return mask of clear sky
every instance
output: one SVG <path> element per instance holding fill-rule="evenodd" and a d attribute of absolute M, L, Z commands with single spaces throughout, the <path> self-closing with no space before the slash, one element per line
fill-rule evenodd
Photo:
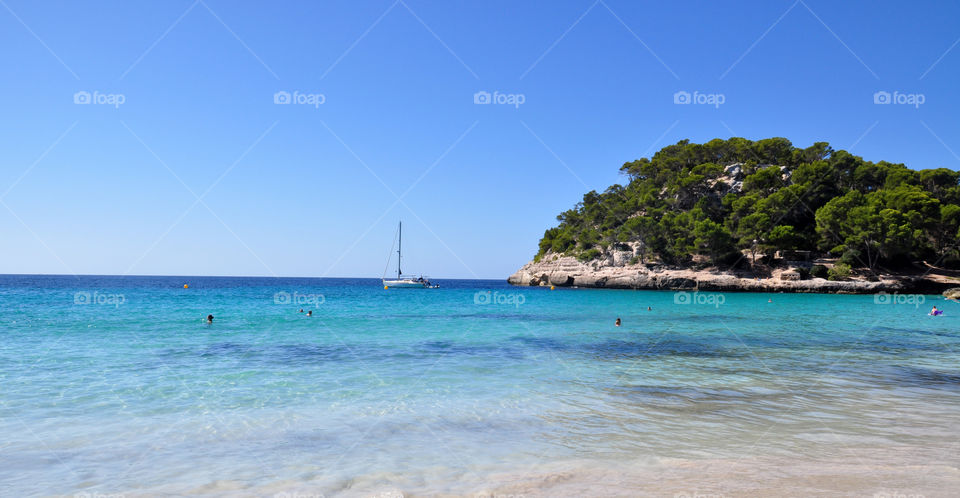
<path fill-rule="evenodd" d="M 837 2 L 824 0 L 731 2 L 542 1 L 428 2 L 421 0 L 243 2 L 196 0 L 92 2 L 1 0 L 0 11 L 0 273 L 340 276 L 379 277 L 383 271 L 398 220 L 404 220 L 405 269 L 437 277 L 504 278 L 533 256 L 541 233 L 588 191 L 623 181 L 618 166 L 683 139 L 786 137 L 802 148 L 820 140 L 870 159 L 902 162 L 913 168 L 960 167 L 960 91 L 956 85 L 960 60 L 960 5 L 953 2 Z M 673 96 L 681 90 L 703 103 L 676 104 Z M 903 103 L 874 104 L 878 90 Z M 474 103 L 479 91 L 490 92 L 492 104 Z M 288 92 L 293 103 L 275 103 L 276 92 Z"/>

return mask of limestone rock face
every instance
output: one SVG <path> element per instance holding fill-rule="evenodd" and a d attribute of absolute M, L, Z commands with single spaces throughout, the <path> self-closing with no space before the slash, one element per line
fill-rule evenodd
<path fill-rule="evenodd" d="M 571 256 L 561 256 L 547 253 L 539 262 L 530 261 L 507 279 L 512 285 L 664 290 L 776 292 L 868 294 L 884 292 L 914 292 L 933 293 L 943 291 L 943 286 L 921 278 L 889 276 L 876 281 L 859 280 L 841 281 L 831 281 L 819 278 L 804 280 L 783 280 L 776 276 L 758 280 L 750 275 L 708 270 L 698 270 L 666 267 L 662 265 L 630 264 L 625 256 L 602 257 L 597 260 L 584 263 Z M 946 297 L 960 299 L 960 288 L 955 288 L 943 293 Z"/>
<path fill-rule="evenodd" d="M 944 297 L 948 299 L 960 299 L 960 287 L 957 287 L 948 289 L 943 292 Z"/>
<path fill-rule="evenodd" d="M 742 169 L 743 163 L 737 163 L 727 166 L 724 170 L 724 174 L 719 178 L 717 183 L 721 183 L 727 187 L 725 188 L 721 188 L 719 194 L 724 195 L 728 193 L 738 193 L 742 192 L 743 182 L 745 176 Z"/>

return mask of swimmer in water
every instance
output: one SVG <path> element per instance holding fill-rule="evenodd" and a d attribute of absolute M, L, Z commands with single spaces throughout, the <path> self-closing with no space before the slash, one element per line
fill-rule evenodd
<path fill-rule="evenodd" d="M 621 319 L 618 317 L 615 322 L 615 326 L 618 327 L 622 326 L 621 325 Z"/>
<path fill-rule="evenodd" d="M 309 310 L 306 314 L 306 316 L 310 317 L 311 315 L 312 317 L 312 310 Z"/>
<path fill-rule="evenodd" d="M 648 305 L 647 311 L 652 311 L 652 308 L 649 306 Z"/>
<path fill-rule="evenodd" d="M 213 322 L 214 318 L 215 317 L 211 314 L 208 314 L 206 318 L 206 322 L 209 324 Z"/>
<path fill-rule="evenodd" d="M 943 313 L 940 309 L 939 311 L 936 306 L 933 306 L 932 310 L 930 311 L 929 315 L 933 316 L 937 316 L 942 314 Z"/>
<path fill-rule="evenodd" d="M 302 309 L 303 308 L 299 309 L 298 313 L 302 313 L 305 311 Z"/>

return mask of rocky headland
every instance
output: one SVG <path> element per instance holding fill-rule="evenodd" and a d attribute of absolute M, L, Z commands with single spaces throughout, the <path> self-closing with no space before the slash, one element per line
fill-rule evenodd
<path fill-rule="evenodd" d="M 788 139 L 777 137 L 755 141 L 735 137 L 698 144 L 684 139 L 650 156 L 626 163 L 620 169 L 629 182 L 586 193 L 581 201 L 557 216 L 558 224 L 545 230 L 535 257 L 507 279 L 513 285 L 637 289 L 825 293 L 938 293 L 960 286 L 960 172 L 943 168 L 916 170 L 886 161 L 872 162 L 820 142 L 805 148 L 794 147 Z"/>
<path fill-rule="evenodd" d="M 877 293 L 940 293 L 950 288 L 960 286 L 960 277 L 941 270 L 929 268 L 898 274 L 855 275 L 846 280 L 839 281 L 812 277 L 802 278 L 804 267 L 809 268 L 813 263 L 830 265 L 826 261 L 809 262 L 796 262 L 762 272 L 721 270 L 717 268 L 680 268 L 657 264 L 631 264 L 614 254 L 605 259 L 583 262 L 569 256 L 547 255 L 537 262 L 530 261 L 507 279 L 510 284 L 521 286 L 545 286 L 568 287 L 660 290 L 822 293 L 872 294 Z"/>

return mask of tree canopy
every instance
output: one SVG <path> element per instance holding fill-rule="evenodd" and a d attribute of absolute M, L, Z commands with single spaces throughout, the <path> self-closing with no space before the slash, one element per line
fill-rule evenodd
<path fill-rule="evenodd" d="M 957 246 L 960 227 L 960 172 L 944 168 L 916 170 L 883 161 L 873 163 L 820 141 L 806 148 L 795 148 L 789 140 L 777 137 L 756 141 L 735 137 L 727 140 L 715 139 L 701 145 L 685 140 L 663 148 L 652 156 L 626 163 L 619 169 L 628 179 L 626 185 L 613 185 L 601 193 L 589 191 L 578 204 L 558 216 L 559 225 L 546 231 L 539 245 L 538 260 L 548 253 L 574 255 L 585 262 L 602 256 L 611 247 L 633 246 L 638 261 L 657 261 L 683 266 L 699 256 L 715 264 L 735 264 L 744 252 L 767 257 L 779 250 L 807 250 L 839 257 L 850 266 L 874 268 L 880 265 L 896 265 L 927 258 L 952 267 L 960 262 Z"/>

